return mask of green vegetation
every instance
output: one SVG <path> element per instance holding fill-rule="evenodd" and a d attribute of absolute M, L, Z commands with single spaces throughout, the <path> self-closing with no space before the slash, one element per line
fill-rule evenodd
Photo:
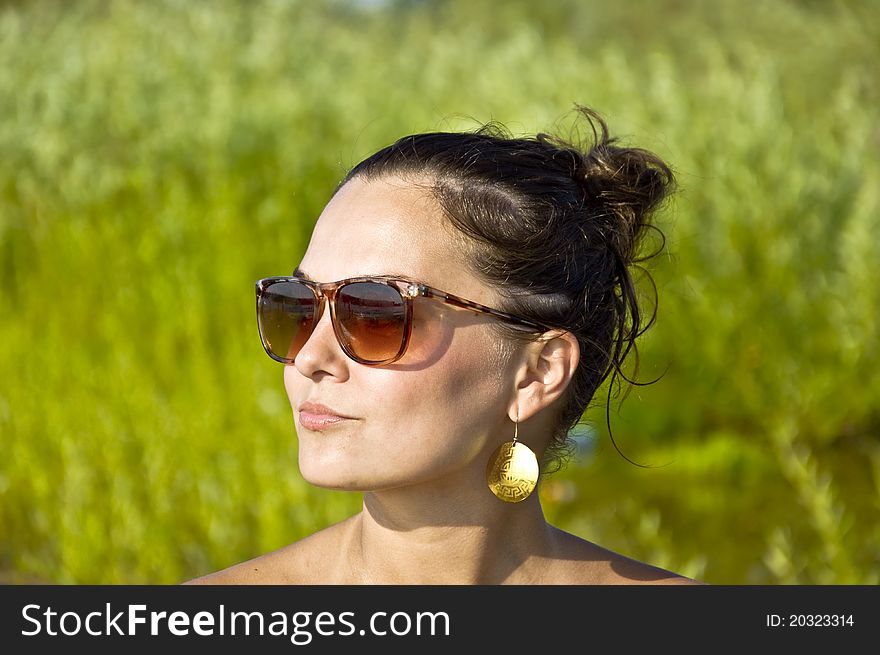
<path fill-rule="evenodd" d="M 293 270 L 328 194 L 349 165 L 405 133 L 435 129 L 469 129 L 494 118 L 518 133 L 564 130 L 574 101 L 596 107 L 625 141 L 657 151 L 675 165 L 682 190 L 658 221 L 667 238 L 665 255 L 648 264 L 659 291 L 658 321 L 643 337 L 638 381 L 660 380 L 612 403 L 612 432 L 623 453 L 654 468 L 636 468 L 615 453 L 605 428 L 605 389 L 585 417 L 594 430 L 583 456 L 541 486 L 549 520 L 610 549 L 714 583 L 879 583 L 880 579 L 880 163 L 880 23 L 874 2 L 479 2 L 167 2 L 11 2 L 0 10 L 0 580 L 75 583 L 173 583 L 279 547 L 358 510 L 360 497 L 311 488 L 297 474 L 293 423 L 279 365 L 264 355 L 256 333 L 253 280 Z"/>

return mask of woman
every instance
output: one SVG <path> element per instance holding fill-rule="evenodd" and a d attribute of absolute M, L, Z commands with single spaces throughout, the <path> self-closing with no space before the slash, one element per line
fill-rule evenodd
<path fill-rule="evenodd" d="M 586 150 L 541 133 L 535 139 L 514 139 L 492 124 L 472 133 L 436 133 L 407 136 L 357 165 L 344 178 L 318 220 L 302 262 L 291 277 L 268 278 L 257 283 L 259 329 L 266 352 L 284 365 L 284 383 L 295 417 L 300 472 L 311 485 L 363 493 L 363 509 L 359 514 L 274 552 L 192 581 L 196 583 L 379 584 L 566 584 L 693 583 L 689 579 L 619 555 L 547 524 L 535 489 L 540 463 L 549 471 L 566 451 L 566 436 L 610 370 L 617 371 L 639 331 L 639 314 L 628 269 L 651 213 L 671 188 L 672 174 L 664 162 L 646 151 L 615 146 L 602 119 L 588 108 L 577 107 L 595 135 Z"/>

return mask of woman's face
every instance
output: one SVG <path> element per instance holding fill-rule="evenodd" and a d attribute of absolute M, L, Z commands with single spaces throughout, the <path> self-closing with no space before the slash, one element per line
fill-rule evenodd
<path fill-rule="evenodd" d="M 333 334 L 328 307 L 292 365 L 285 366 L 284 383 L 292 407 L 299 443 L 299 464 L 303 477 L 314 485 L 338 489 L 375 491 L 421 483 L 462 472 L 482 474 L 492 450 L 505 438 L 513 437 L 507 410 L 512 397 L 511 378 L 504 369 L 510 360 L 489 323 L 493 319 L 419 296 L 414 302 L 412 336 L 404 357 L 389 365 L 370 368 L 346 357 Z M 460 249 L 435 200 L 426 192 L 396 178 L 367 182 L 355 178 L 341 188 L 321 213 L 299 269 L 317 282 L 330 282 L 356 276 L 393 275 L 409 278 L 485 305 L 498 307 L 499 295 L 468 271 Z M 299 408 L 305 402 L 321 404 L 352 418 L 324 427 L 304 427 Z"/>

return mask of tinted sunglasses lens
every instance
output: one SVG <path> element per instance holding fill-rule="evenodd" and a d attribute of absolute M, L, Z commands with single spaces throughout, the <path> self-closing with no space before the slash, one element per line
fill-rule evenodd
<path fill-rule="evenodd" d="M 316 322 L 317 301 L 311 289 L 305 285 L 297 282 L 284 281 L 271 284 L 265 289 L 260 297 L 258 305 L 258 322 L 261 338 L 265 348 L 269 354 L 280 360 L 292 362 L 313 331 Z"/>
<path fill-rule="evenodd" d="M 337 293 L 335 307 L 337 323 L 347 346 L 356 357 L 367 362 L 379 362 L 391 359 L 398 355 L 404 343 L 406 323 L 406 304 L 400 293 L 395 287 L 385 284 L 369 282 L 355 282 L 341 287 Z"/>

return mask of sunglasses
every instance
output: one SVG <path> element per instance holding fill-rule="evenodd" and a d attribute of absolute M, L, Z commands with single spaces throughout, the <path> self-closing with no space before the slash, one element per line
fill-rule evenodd
<path fill-rule="evenodd" d="M 407 350 L 412 332 L 413 300 L 420 296 L 465 309 L 493 316 L 498 319 L 537 332 L 545 332 L 550 327 L 467 300 L 432 287 L 402 278 L 389 276 L 355 277 L 329 283 L 321 283 L 295 276 L 265 278 L 256 282 L 257 321 L 262 344 L 267 354 L 276 361 L 287 364 L 292 363 L 318 324 L 325 307 L 329 303 L 332 326 L 339 345 L 347 356 L 358 363 L 373 366 L 387 365 L 400 359 Z"/>

